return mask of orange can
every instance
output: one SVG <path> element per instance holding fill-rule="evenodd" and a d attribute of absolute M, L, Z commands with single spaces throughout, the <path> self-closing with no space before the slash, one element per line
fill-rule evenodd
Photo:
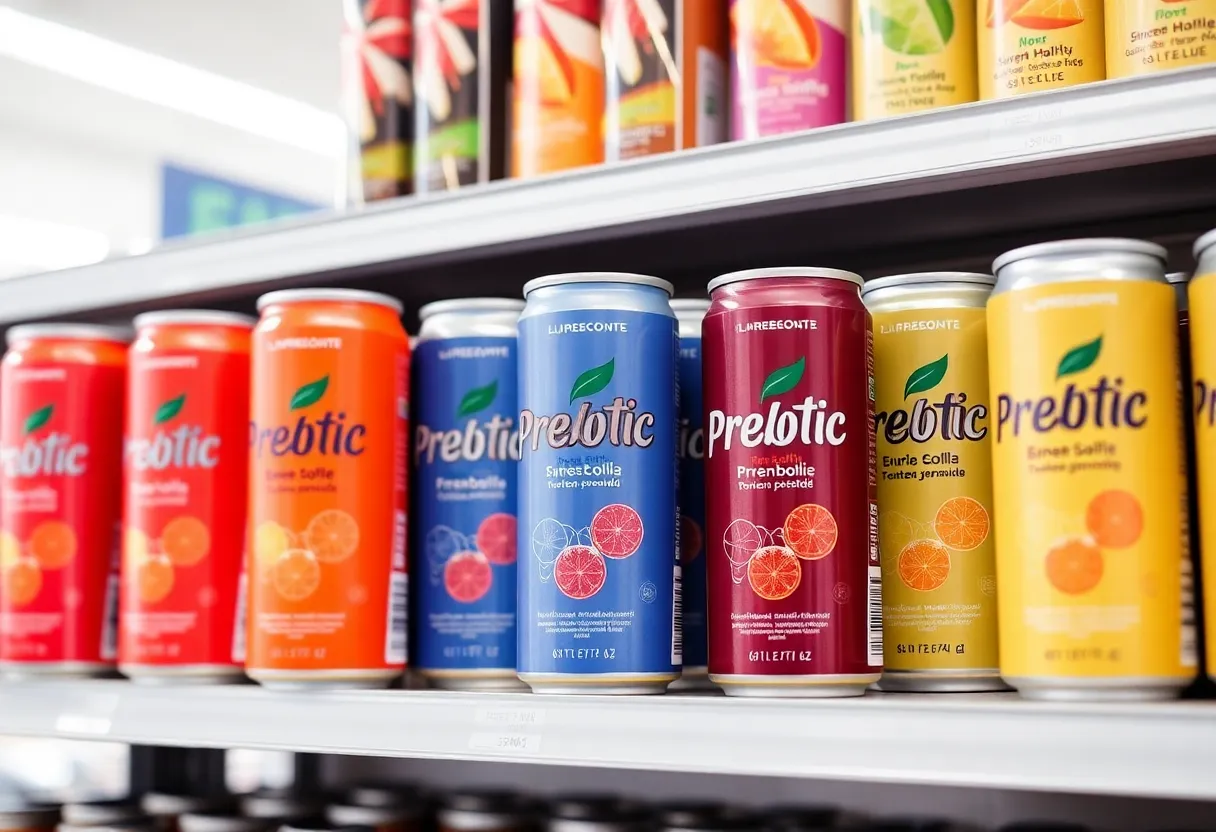
<path fill-rule="evenodd" d="M 518 178 L 604 162 L 603 123 L 605 101 L 604 59 L 600 38 L 601 0 L 517 0 L 515 7 L 514 78 L 514 109 L 512 123 L 512 175 Z"/>
<path fill-rule="evenodd" d="M 8 349 L 0 370 L 0 621 L 0 666 L 9 674 L 95 675 L 110 670 L 116 656 L 121 490 L 113 485 L 120 480 L 122 467 L 123 409 L 128 335 L 124 329 L 76 324 L 42 324 L 14 327 L 7 332 Z"/>
<path fill-rule="evenodd" d="M 126 442 L 124 456 L 124 512 L 119 670 L 139 682 L 182 678 L 197 682 L 236 680 L 242 675 L 243 637 L 234 643 L 245 539 L 248 474 L 248 427 L 251 333 L 254 321 L 246 316 L 204 309 L 146 313 L 135 318 L 136 338 L 129 351 Z"/>
<path fill-rule="evenodd" d="M 260 319 L 253 338 L 248 571 L 250 578 L 247 672 L 256 681 L 279 687 L 380 687 L 401 674 L 406 660 L 406 459 L 409 345 L 400 320 L 401 304 L 389 296 L 353 290 L 312 289 L 271 292 L 258 300 Z"/>

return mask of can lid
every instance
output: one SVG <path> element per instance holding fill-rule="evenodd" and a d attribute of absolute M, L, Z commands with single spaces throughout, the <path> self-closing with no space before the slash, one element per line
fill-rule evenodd
<path fill-rule="evenodd" d="M 272 822 L 270 819 L 215 812 L 190 812 L 181 814 L 178 818 L 178 826 L 182 832 L 260 832 L 269 828 Z"/>
<path fill-rule="evenodd" d="M 252 328 L 256 323 L 256 319 L 250 316 L 237 313 L 217 310 L 181 309 L 179 310 L 166 310 L 143 313 L 134 317 L 133 324 L 137 330 L 147 327 L 170 325 L 229 326 Z"/>
<path fill-rule="evenodd" d="M 712 279 L 706 289 L 711 293 L 716 289 L 728 284 L 742 281 L 772 278 L 808 277 L 839 280 L 851 282 L 859 286 L 863 285 L 863 280 L 858 274 L 838 269 L 814 267 L 769 267 L 731 272 Z"/>
<path fill-rule="evenodd" d="M 348 805 L 354 805 L 381 808 L 412 804 L 425 799 L 425 792 L 417 785 L 409 782 L 397 783 L 362 782 L 348 789 L 345 796 Z"/>
<path fill-rule="evenodd" d="M 317 288 L 315 289 L 298 289 L 278 290 L 263 295 L 258 298 L 256 306 L 259 312 L 269 305 L 308 302 L 366 303 L 388 307 L 400 314 L 405 310 L 401 301 L 386 294 L 361 290 L 332 288 Z"/>
<path fill-rule="evenodd" d="M 108 341 L 123 344 L 129 343 L 131 339 L 131 331 L 124 327 L 85 324 L 63 323 L 46 323 L 44 324 L 26 324 L 14 326 L 8 329 L 6 335 L 6 344 L 10 346 L 22 340 L 54 339 Z"/>
<path fill-rule="evenodd" d="M 314 817 L 319 811 L 323 802 L 318 798 L 314 798 L 287 790 L 264 790 L 245 795 L 240 799 L 241 812 L 246 816 L 271 819 L 297 819 Z"/>
<path fill-rule="evenodd" d="M 950 283 L 964 283 L 992 287 L 996 281 L 994 276 L 981 273 L 940 271 L 886 276 L 866 281 L 862 289 L 863 298 L 868 293 L 896 286 Z"/>
<path fill-rule="evenodd" d="M 1184 284 L 1189 282 L 1191 275 L 1186 272 L 1171 272 L 1166 275 L 1167 282 L 1171 284 Z"/>
<path fill-rule="evenodd" d="M 1167 259 L 1167 252 L 1165 248 L 1157 244 L 1142 240 L 1129 238 L 1088 238 L 1047 242 L 1017 248 L 1000 255 L 993 263 L 994 274 L 1014 262 L 1034 257 L 1064 254 L 1077 254 L 1089 252 L 1142 254 L 1154 257 L 1164 263 Z"/>
<path fill-rule="evenodd" d="M 687 830 L 698 832 L 726 832 L 730 830 L 744 830 L 755 829 L 760 826 L 759 818 L 749 810 L 712 802 L 667 803 L 656 808 L 657 825 L 661 828 Z"/>
<path fill-rule="evenodd" d="M 426 304 L 418 310 L 419 319 L 423 320 L 436 315 L 460 312 L 471 313 L 504 312 L 521 312 L 525 305 L 524 301 L 518 299 L 500 298 L 462 298 L 437 301 Z"/>
<path fill-rule="evenodd" d="M 233 805 L 232 799 L 226 795 L 198 796 L 156 792 L 148 792 L 143 795 L 140 801 L 143 811 L 152 816 L 173 816 L 188 813 L 215 811 Z"/>
<path fill-rule="evenodd" d="M 422 814 L 423 806 L 419 800 L 412 804 L 403 802 L 392 806 L 374 806 L 343 804 L 331 804 L 325 809 L 326 819 L 337 826 L 361 826 L 378 827 L 384 825 L 393 824 L 416 818 Z"/>
<path fill-rule="evenodd" d="M 680 317 L 703 317 L 709 307 L 710 303 L 709 299 L 699 299 L 677 298 L 670 301 L 670 305 L 673 311 Z"/>
<path fill-rule="evenodd" d="M 1212 229 L 1199 237 L 1196 241 L 1193 248 L 1193 254 L 1196 259 L 1200 258 L 1205 250 L 1216 245 L 1216 229 Z"/>
<path fill-rule="evenodd" d="M 674 287 L 670 282 L 657 277 L 631 273 L 609 272 L 579 272 L 550 275 L 535 278 L 526 282 L 523 288 L 523 295 L 526 299 L 532 291 L 553 285 L 588 283 L 619 283 L 649 286 L 663 290 L 670 296 L 674 293 Z"/>
<path fill-rule="evenodd" d="M 62 817 L 65 824 L 77 826 L 91 826 L 110 825 L 118 823 L 141 822 L 148 820 L 144 810 L 136 802 L 121 800 L 101 800 L 66 803 L 61 810 Z"/>

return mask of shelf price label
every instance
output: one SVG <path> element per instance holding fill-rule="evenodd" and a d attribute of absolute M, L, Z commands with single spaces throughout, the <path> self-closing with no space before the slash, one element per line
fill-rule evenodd
<path fill-rule="evenodd" d="M 538 754 L 541 749 L 541 736 L 536 734 L 485 732 L 474 732 L 470 737 L 468 746 L 470 750 L 489 752 L 512 755 L 531 755 Z"/>

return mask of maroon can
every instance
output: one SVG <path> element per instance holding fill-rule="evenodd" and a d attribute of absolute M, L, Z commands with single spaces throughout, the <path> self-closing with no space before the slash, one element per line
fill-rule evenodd
<path fill-rule="evenodd" d="M 882 667 L 881 573 L 878 554 L 871 318 L 860 298 L 861 277 L 846 271 L 815 268 L 775 268 L 731 273 L 710 281 L 711 305 L 703 324 L 709 664 L 709 678 L 731 695 L 813 697 L 860 695 L 879 678 Z"/>

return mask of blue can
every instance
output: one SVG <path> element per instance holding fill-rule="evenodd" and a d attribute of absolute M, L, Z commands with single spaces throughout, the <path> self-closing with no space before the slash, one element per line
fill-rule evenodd
<path fill-rule="evenodd" d="M 679 529 L 680 557 L 683 574 L 683 606 L 684 660 L 683 675 L 673 689 L 711 689 L 707 671 L 707 592 L 706 573 L 704 456 L 701 331 L 702 322 L 709 307 L 709 299 L 675 299 L 670 302 L 677 319 L 680 344 L 679 381 L 680 388 L 679 481 L 680 525 Z"/>
<path fill-rule="evenodd" d="M 680 673 L 682 662 L 681 567 L 678 555 L 678 331 L 669 302 L 672 285 L 655 277 L 610 273 L 587 273 L 539 278 L 524 285 L 527 305 L 519 323 L 520 382 L 519 550 L 523 565 L 519 572 L 519 675 L 534 691 L 544 693 L 662 693 Z"/>
<path fill-rule="evenodd" d="M 421 329 L 413 355 L 413 510 L 414 642 L 415 668 L 437 688 L 468 690 L 519 689 L 516 673 L 517 500 L 516 479 L 519 455 L 517 392 L 517 325 L 523 302 L 504 299 L 466 299 L 436 302 L 420 308 Z"/>

